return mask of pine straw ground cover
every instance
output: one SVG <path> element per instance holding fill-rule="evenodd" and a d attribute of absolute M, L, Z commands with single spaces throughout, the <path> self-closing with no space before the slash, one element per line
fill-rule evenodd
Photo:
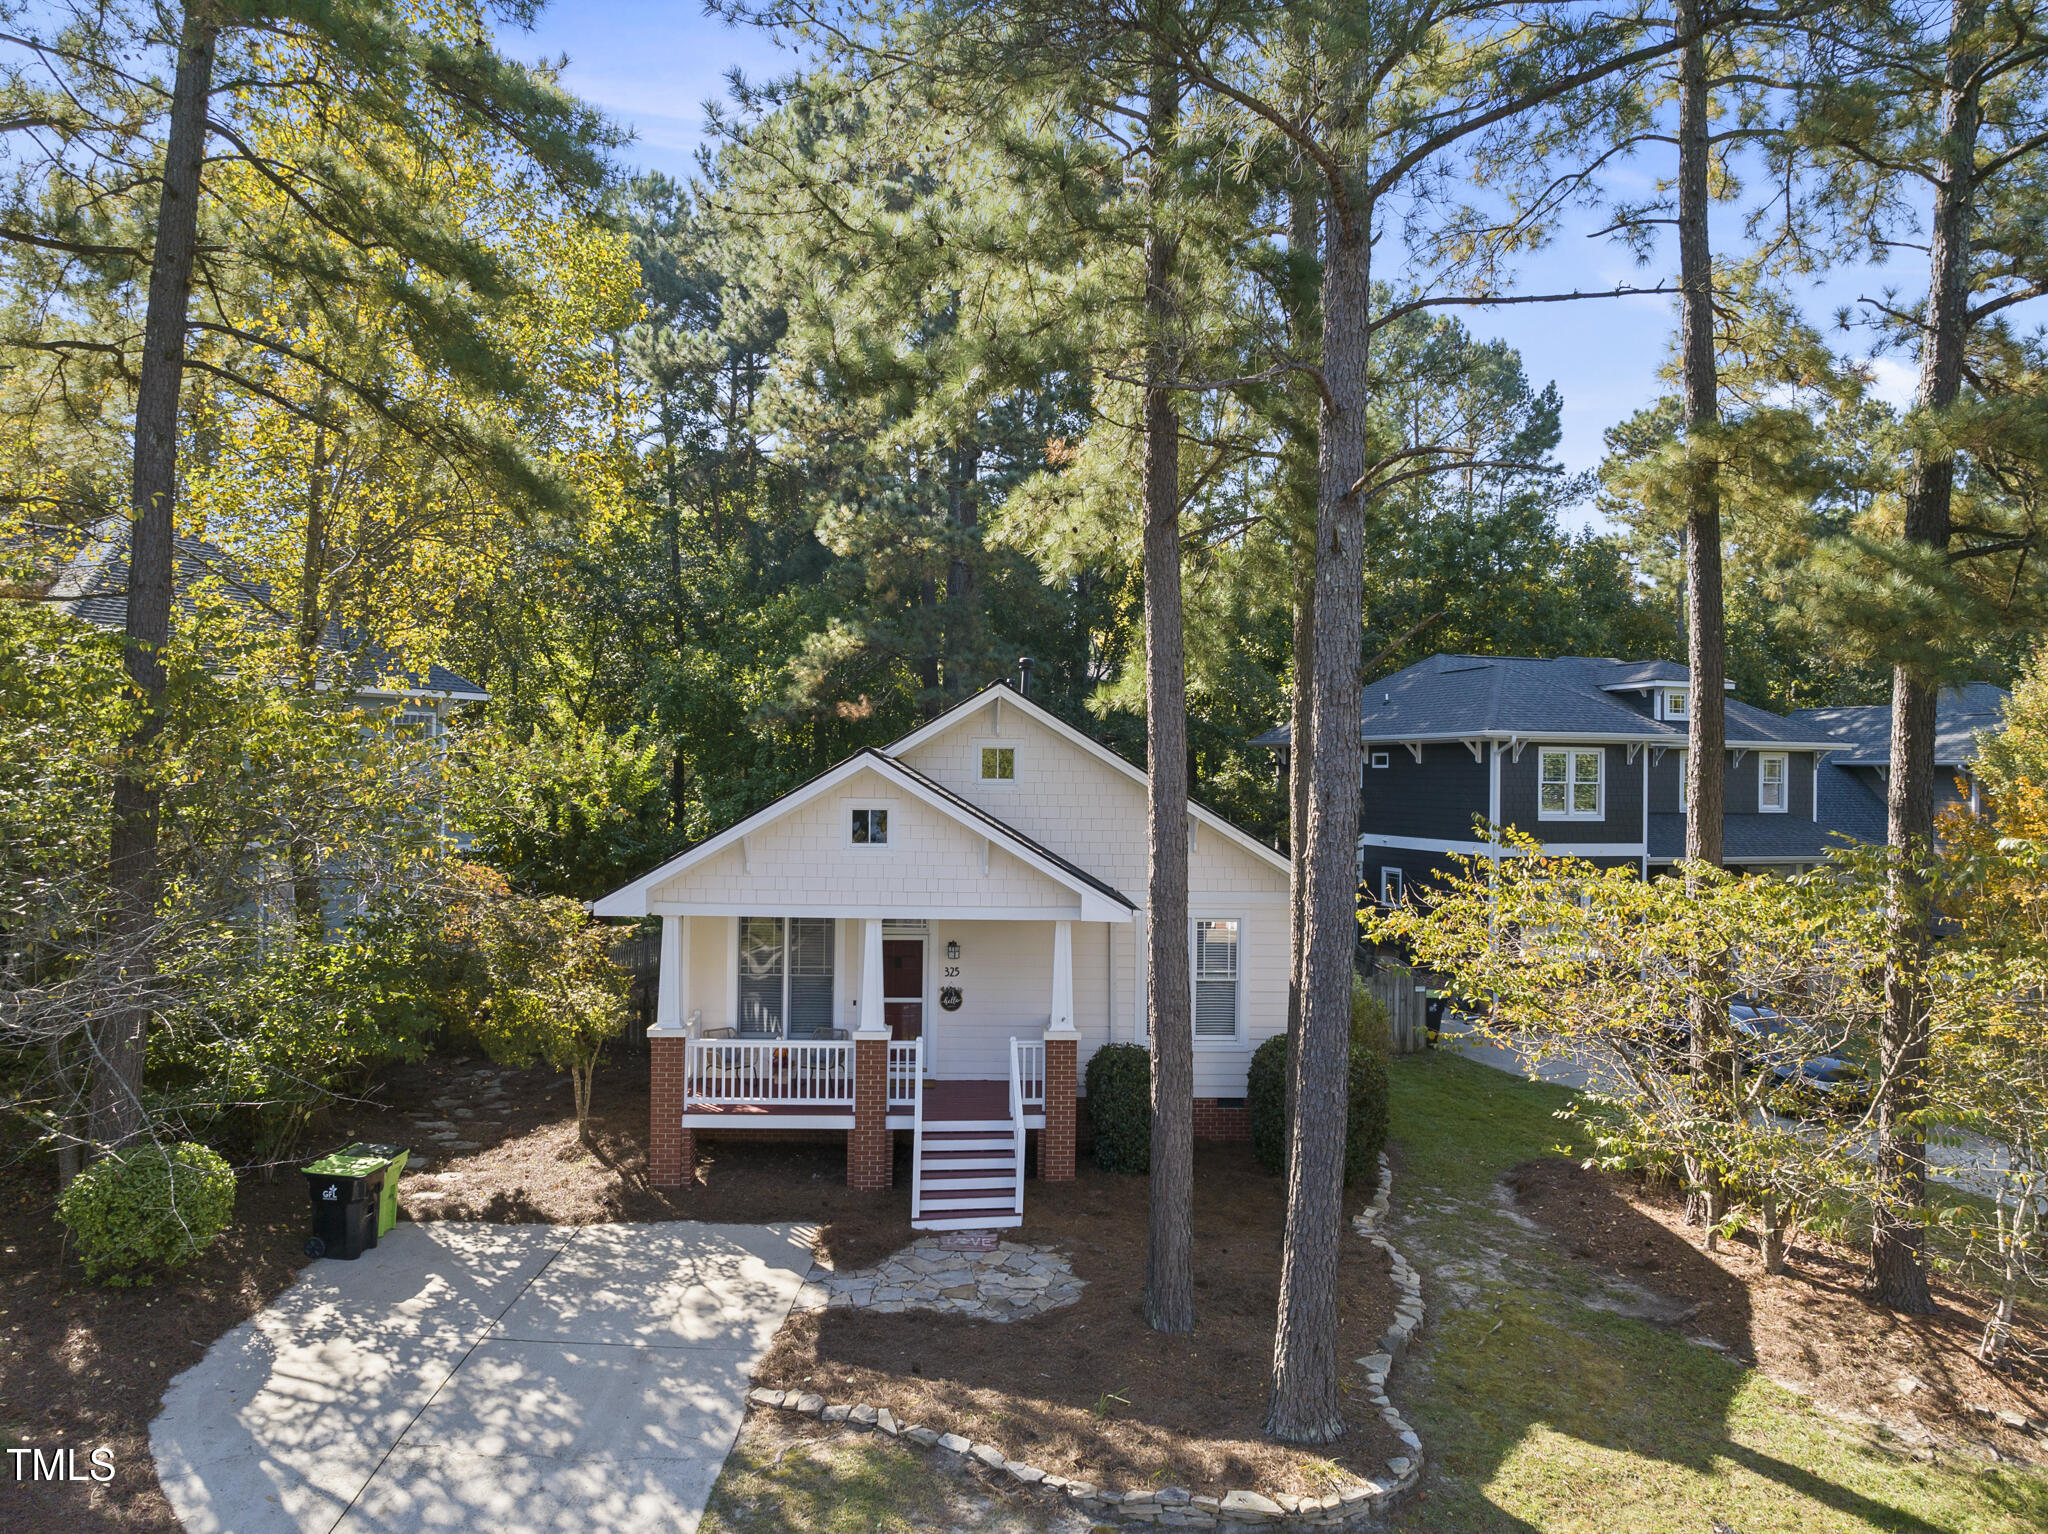
<path fill-rule="evenodd" d="M 1736 1242 L 1711 1255 L 1659 1192 L 1547 1160 L 1571 1130 L 1554 1116 L 1571 1093 L 1440 1054 L 1396 1062 L 1393 1075 L 1398 1197 L 1388 1235 L 1422 1270 L 1431 1321 L 1394 1390 L 1429 1451 L 1425 1480 L 1394 1526 L 1418 1534 L 1599 1534 L 1727 1529 L 1744 1534 L 2029 1534 L 2048 1527 L 2048 1479 L 2025 1439 L 1966 1409 L 1971 1402 L 2037 1400 L 2037 1379 L 2023 1370 L 1991 1379 L 1967 1356 L 1983 1314 L 1983 1297 L 1943 1280 L 1944 1315 L 1925 1323 L 1899 1320 L 1854 1295 L 1857 1255 L 1798 1239 L 1790 1275 L 1767 1279 L 1750 1247 Z"/>
<path fill-rule="evenodd" d="M 1339 1356 L 1345 1361 L 1347 1434 L 1316 1452 L 1287 1447 L 1263 1436 L 1277 1299 L 1284 1192 L 1281 1180 L 1258 1169 L 1242 1146 L 1202 1145 L 1196 1151 L 1195 1204 L 1197 1331 L 1175 1338 L 1150 1331 L 1141 1312 L 1147 1248 L 1147 1181 L 1102 1173 L 1084 1161 L 1073 1183 L 1027 1183 L 1021 1240 L 1065 1251 L 1087 1286 L 1077 1304 L 1022 1321 L 994 1322 L 925 1313 L 838 1309 L 792 1315 L 757 1377 L 764 1386 L 814 1391 L 831 1401 L 887 1406 L 902 1421 L 954 1432 L 1059 1475 L 1119 1490 L 1172 1485 L 1215 1496 L 1233 1488 L 1324 1494 L 1358 1476 L 1384 1478 L 1387 1457 L 1404 1452 L 1368 1401 L 1354 1360 L 1372 1352 L 1393 1318 L 1394 1291 L 1383 1255 L 1347 1230 L 1341 1247 Z"/>

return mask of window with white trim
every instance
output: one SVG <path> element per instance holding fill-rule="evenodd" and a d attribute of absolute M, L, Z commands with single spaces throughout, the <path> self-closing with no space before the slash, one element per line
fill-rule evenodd
<path fill-rule="evenodd" d="M 1383 866 L 1380 870 L 1380 903 L 1390 907 L 1401 903 L 1405 895 L 1405 878 L 1403 869 L 1396 866 Z"/>
<path fill-rule="evenodd" d="M 1370 766 L 1375 769 L 1384 769 L 1390 767 L 1390 753 L 1383 751 L 1375 751 L 1370 753 Z"/>
<path fill-rule="evenodd" d="M 854 846 L 883 846 L 889 843 L 889 811 L 886 807 L 870 806 L 852 807 L 849 828 L 849 843 Z"/>
<path fill-rule="evenodd" d="M 823 1036 L 833 1028 L 834 954 L 834 923 L 829 918 L 742 917 L 738 923 L 739 1005 L 738 1031 L 744 1035 L 802 1038 Z"/>
<path fill-rule="evenodd" d="M 1689 715 L 1689 691 L 1673 689 L 1662 693 L 1663 710 L 1662 717 L 1669 721 L 1685 721 Z"/>
<path fill-rule="evenodd" d="M 1569 819 L 1600 819 L 1603 814 L 1603 749 L 1595 748 L 1546 748 L 1539 752 L 1539 818 L 1548 820 Z"/>
<path fill-rule="evenodd" d="M 980 779 L 987 783 L 1010 783 L 1015 781 L 1017 749 L 1014 745 L 985 745 L 980 748 Z"/>
<path fill-rule="evenodd" d="M 1194 1035 L 1197 1040 L 1228 1041 L 1239 1037 L 1240 923 L 1236 918 L 1224 919 L 1197 919 L 1193 924 L 1193 992 Z"/>
<path fill-rule="evenodd" d="M 1784 753 L 1760 753 L 1758 759 L 1758 807 L 1760 813 L 1785 813 L 1789 808 L 1788 756 Z"/>

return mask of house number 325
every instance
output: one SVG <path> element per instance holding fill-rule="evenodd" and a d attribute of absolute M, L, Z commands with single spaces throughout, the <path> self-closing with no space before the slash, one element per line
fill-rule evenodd
<path fill-rule="evenodd" d="M 948 965 L 944 966 L 943 973 L 945 978 L 957 978 L 960 974 L 960 967 L 956 965 Z"/>

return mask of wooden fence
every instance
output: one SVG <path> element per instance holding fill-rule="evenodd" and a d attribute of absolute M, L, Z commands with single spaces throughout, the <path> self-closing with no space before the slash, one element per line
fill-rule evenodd
<path fill-rule="evenodd" d="M 1365 974 L 1365 985 L 1386 1009 L 1393 1050 L 1396 1055 L 1423 1051 L 1427 1043 L 1427 988 L 1423 978 L 1408 966 L 1380 959 Z"/>

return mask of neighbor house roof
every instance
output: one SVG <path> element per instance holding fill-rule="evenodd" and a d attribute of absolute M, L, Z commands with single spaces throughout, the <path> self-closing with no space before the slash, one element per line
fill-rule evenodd
<path fill-rule="evenodd" d="M 2010 695 L 2005 689 L 1983 682 L 1941 690 L 1936 703 L 1936 766 L 1965 767 L 1978 755 L 1978 733 L 2004 729 L 2004 710 Z M 1887 705 L 1797 709 L 1789 717 L 1802 728 L 1826 736 L 1840 748 L 1830 760 L 1839 766 L 1888 767 L 1890 759 L 1891 708 Z"/>
<path fill-rule="evenodd" d="M 374 641 L 352 634 L 330 620 L 320 646 L 322 673 L 356 678 L 349 692 L 374 696 L 444 697 L 456 701 L 487 701 L 490 693 L 448 668 L 432 663 L 423 671 L 405 665 Z M 102 522 L 56 577 L 47 594 L 61 610 L 107 631 L 126 628 L 130 525 L 125 519 L 110 518 Z M 267 583 L 246 578 L 232 555 L 206 540 L 180 534 L 173 539 L 173 606 L 190 617 L 201 613 L 200 591 L 211 590 L 262 625 L 281 631 L 290 621 L 277 604 Z"/>
<path fill-rule="evenodd" d="M 1625 692 L 1690 682 L 1687 668 L 1668 662 L 1640 662 L 1588 657 L 1537 658 L 1438 654 L 1365 687 L 1362 738 L 1376 742 L 1481 739 L 1513 740 L 1578 739 L 1683 745 L 1688 736 L 1685 721 L 1661 721 L 1623 701 Z M 1731 698 L 1726 704 L 1727 740 L 1731 748 L 1789 747 L 1820 750 L 1834 744 L 1825 734 Z M 1254 744 L 1283 747 L 1292 739 L 1288 725 L 1259 736 Z"/>
<path fill-rule="evenodd" d="M 1827 821 L 1825 808 L 1820 822 L 1789 814 L 1733 814 L 1723 817 L 1723 860 L 1729 864 L 1782 863 L 1810 863 L 1820 861 L 1828 851 L 1842 847 L 1844 827 Z M 1686 818 L 1683 814 L 1653 812 L 1648 815 L 1648 856 L 1652 862 L 1681 859 L 1685 856 Z M 1881 815 L 1875 840 L 1882 842 L 1885 834 Z"/>

